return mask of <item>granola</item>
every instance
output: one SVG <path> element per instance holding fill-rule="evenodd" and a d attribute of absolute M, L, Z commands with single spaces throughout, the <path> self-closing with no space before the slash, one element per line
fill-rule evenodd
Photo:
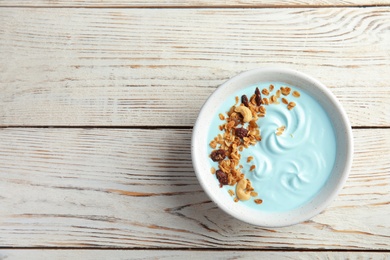
<path fill-rule="evenodd" d="M 230 189 L 227 191 L 231 197 L 235 196 L 233 200 L 237 202 L 240 200 L 247 200 L 253 196 L 255 204 L 261 204 L 263 201 L 257 198 L 258 194 L 252 186 L 250 181 L 242 171 L 243 167 L 240 163 L 242 151 L 250 146 L 253 146 L 262 140 L 259 126 L 257 122 L 258 119 L 266 116 L 266 105 L 286 104 L 289 111 L 296 106 L 296 102 L 289 102 L 286 97 L 280 95 L 287 96 L 291 93 L 296 98 L 300 96 L 299 91 L 293 91 L 288 87 L 281 87 L 274 92 L 274 86 L 270 84 L 269 88 L 263 88 L 261 92 L 257 87 L 252 95 L 242 95 L 241 98 L 235 97 L 236 103 L 230 107 L 226 114 L 219 114 L 219 119 L 224 122 L 218 127 L 222 133 L 218 134 L 209 144 L 213 150 L 210 155 L 211 160 L 218 163 L 218 169 L 211 167 L 211 173 L 216 175 L 221 188 L 223 185 L 236 186 L 236 192 Z M 275 134 L 280 137 L 287 127 L 281 126 L 276 129 Z M 252 172 L 256 170 L 256 164 L 251 164 L 249 171 Z M 248 164 L 254 160 L 254 156 L 249 156 L 246 160 Z M 271 95 L 269 98 L 265 97 L 262 98 L 261 93 L 265 96 Z"/>

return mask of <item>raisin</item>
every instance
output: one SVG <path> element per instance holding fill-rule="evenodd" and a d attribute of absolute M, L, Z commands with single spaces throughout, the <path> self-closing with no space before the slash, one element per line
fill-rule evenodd
<path fill-rule="evenodd" d="M 256 87 L 255 94 L 257 97 L 259 95 L 260 97 L 260 89 L 259 91 L 258 87 Z"/>
<path fill-rule="evenodd" d="M 248 136 L 248 130 L 242 127 L 240 128 L 235 128 L 235 135 L 240 138 L 243 138 Z"/>
<path fill-rule="evenodd" d="M 227 185 L 228 183 L 228 178 L 227 174 L 222 171 L 223 170 L 217 170 L 216 172 L 216 176 L 222 187 L 222 185 Z"/>
<path fill-rule="evenodd" d="M 247 108 L 249 106 L 249 102 L 247 96 L 246 95 L 242 95 L 241 100 L 241 101 Z"/>
<path fill-rule="evenodd" d="M 214 162 L 223 160 L 226 156 L 225 150 L 221 149 L 217 150 L 214 150 L 211 154 L 210 156 L 211 158 Z"/>
<path fill-rule="evenodd" d="M 258 96 L 256 93 L 255 99 L 256 105 L 259 106 L 262 104 L 262 99 L 260 93 Z"/>

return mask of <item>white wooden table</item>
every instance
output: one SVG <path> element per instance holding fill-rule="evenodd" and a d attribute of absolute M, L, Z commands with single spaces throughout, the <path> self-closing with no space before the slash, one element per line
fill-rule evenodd
<path fill-rule="evenodd" d="M 320 258 L 390 258 L 390 0 L 315 1 L 197 0 L 100 1 L 0 0 L 0 259 L 34 259 L 189 258 Z M 345 108 L 352 124 L 356 151 L 350 177 L 340 194 L 327 210 L 309 221 L 295 226 L 277 229 L 264 229 L 240 222 L 225 214 L 212 203 L 202 190 L 193 171 L 190 155 L 190 140 L 192 128 L 199 109 L 209 95 L 228 78 L 245 70 L 268 65 L 288 67 L 313 75 L 329 87 Z"/>

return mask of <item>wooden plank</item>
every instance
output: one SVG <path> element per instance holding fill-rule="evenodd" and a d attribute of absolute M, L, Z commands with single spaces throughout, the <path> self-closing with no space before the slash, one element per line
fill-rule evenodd
<path fill-rule="evenodd" d="M 271 9 L 119 9 L 45 8 L 0 8 L 0 57 L 0 126 L 76 125 L 104 126 L 192 126 L 201 106 L 213 90 L 233 75 L 246 70 L 263 66 L 282 66 L 300 70 L 316 77 L 329 87 L 340 100 L 354 126 L 390 126 L 390 43 L 390 8 L 371 8 Z"/>
<path fill-rule="evenodd" d="M 330 0 L 315 0 L 311 1 L 307 0 L 288 0 L 284 1 L 280 0 L 269 0 L 265 1 L 251 0 L 236 0 L 232 1 L 220 0 L 207 1 L 203 0 L 172 0 L 166 1 L 150 0 L 144 1 L 138 0 L 134 1 L 116 0 L 108 0 L 104 1 L 98 0 L 81 0 L 77 1 L 63 0 L 50 1 L 52 0 L 40 0 L 36 1 L 28 0 L 18 0 L 14 1 L 10 0 L 0 0 L 0 7 L 10 6 L 35 7 L 280 7 L 311 6 L 321 7 L 350 6 L 367 6 L 390 5 L 390 1 L 386 0 L 352 0 L 348 1 Z"/>
<path fill-rule="evenodd" d="M 274 249 L 278 248 L 299 249 L 337 249 L 388 250 L 390 246 L 390 145 L 390 129 L 355 129 L 354 134 L 356 151 L 351 175 L 341 193 L 328 209 L 311 220 L 295 226 L 277 229 L 264 229 L 246 224 L 232 218 L 221 211 L 208 198 L 202 190 L 193 172 L 190 156 L 190 130 L 93 129 L 29 128 L 8 128 L 0 130 L 0 202 L 2 206 L 0 213 L 0 244 L 4 247 L 67 247 L 170 248 Z"/>
<path fill-rule="evenodd" d="M 52 259 L 82 259 L 86 260 L 125 259 L 180 259 L 255 259 L 303 259 L 301 260 L 310 259 L 386 259 L 390 257 L 390 253 L 384 252 L 320 252 L 306 251 L 300 252 L 278 251 L 203 251 L 193 250 L 189 251 L 171 250 L 40 250 L 18 250 L 13 249 L 9 250 L 0 250 L 0 259 L 27 259 L 31 260 Z"/>

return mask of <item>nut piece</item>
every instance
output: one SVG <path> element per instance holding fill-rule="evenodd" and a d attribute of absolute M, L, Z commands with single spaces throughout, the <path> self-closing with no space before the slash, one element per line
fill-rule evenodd
<path fill-rule="evenodd" d="M 239 181 L 236 186 L 236 194 L 238 199 L 244 201 L 249 200 L 251 196 L 250 193 L 245 191 L 247 184 L 247 180 L 244 178 Z"/>
<path fill-rule="evenodd" d="M 227 174 L 222 171 L 223 170 L 217 170 L 216 172 L 216 176 L 222 187 L 222 185 L 227 185 L 228 183 L 228 178 Z"/>
<path fill-rule="evenodd" d="M 235 128 L 235 135 L 240 138 L 243 138 L 248 136 L 248 130 L 242 127 L 240 128 Z"/>
<path fill-rule="evenodd" d="M 226 157 L 226 153 L 225 150 L 220 149 L 218 150 L 214 150 L 211 154 L 210 156 L 211 158 L 214 162 L 221 161 Z"/>
<path fill-rule="evenodd" d="M 235 108 L 235 112 L 237 112 L 241 114 L 243 118 L 243 122 L 248 122 L 252 120 L 252 113 L 250 109 L 244 106 L 239 106 Z"/>

